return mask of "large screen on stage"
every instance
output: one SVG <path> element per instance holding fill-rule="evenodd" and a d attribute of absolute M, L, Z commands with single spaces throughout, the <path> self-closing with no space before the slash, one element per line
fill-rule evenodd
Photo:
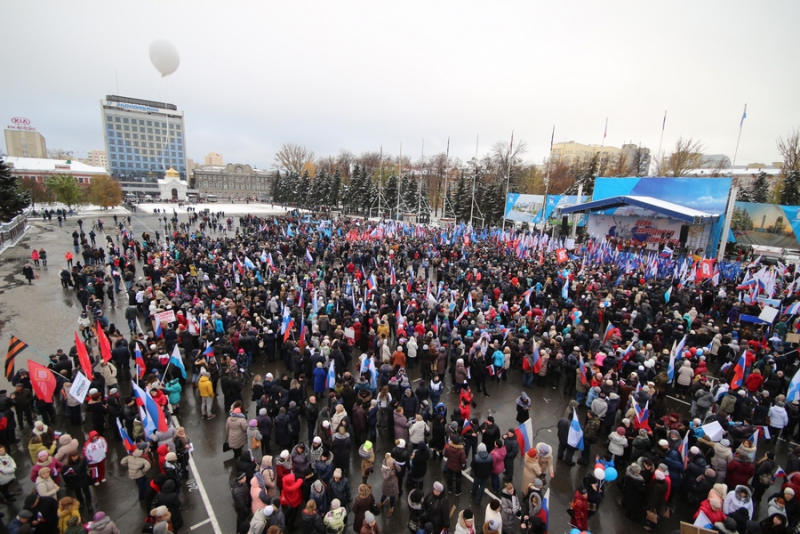
<path fill-rule="evenodd" d="M 799 206 L 788 206 L 742 202 L 736 202 L 731 224 L 731 233 L 736 242 L 741 244 L 767 246 L 794 249 L 800 249 L 800 231 Z"/>
<path fill-rule="evenodd" d="M 611 197 L 627 195 L 632 196 L 647 196 L 670 202 L 682 206 L 691 208 L 711 214 L 720 215 L 725 212 L 731 185 L 731 178 L 669 178 L 655 177 L 651 178 L 628 177 L 624 178 L 597 178 L 594 189 L 593 200 L 599 200 Z M 607 214 L 613 214 L 617 208 L 612 208 L 601 213 Z"/>
<path fill-rule="evenodd" d="M 528 222 L 532 223 L 542 219 L 540 213 L 543 206 L 544 199 L 544 195 L 533 195 L 512 193 L 508 193 L 505 208 L 505 218 L 509 220 Z"/>

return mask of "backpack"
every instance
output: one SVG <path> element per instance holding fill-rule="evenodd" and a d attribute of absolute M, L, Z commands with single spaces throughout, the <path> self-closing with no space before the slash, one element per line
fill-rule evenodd
<path fill-rule="evenodd" d="M 260 450 L 262 442 L 256 438 L 256 433 L 254 433 L 250 441 L 250 449 L 253 450 Z"/>

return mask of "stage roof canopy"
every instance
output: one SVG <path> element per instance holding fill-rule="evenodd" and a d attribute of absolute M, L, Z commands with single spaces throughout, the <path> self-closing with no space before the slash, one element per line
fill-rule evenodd
<path fill-rule="evenodd" d="M 704 223 L 718 220 L 721 214 L 711 214 L 648 196 L 616 196 L 567 207 L 561 208 L 561 214 L 566 214 L 596 211 L 623 206 L 633 206 L 653 211 L 662 215 L 689 223 Z"/>

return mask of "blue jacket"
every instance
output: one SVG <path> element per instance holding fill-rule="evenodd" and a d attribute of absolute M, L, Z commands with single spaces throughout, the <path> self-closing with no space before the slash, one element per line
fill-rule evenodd
<path fill-rule="evenodd" d="M 681 455 L 676 449 L 671 449 L 664 458 L 664 463 L 667 465 L 673 488 L 680 488 L 681 477 L 684 471 L 683 462 Z"/>
<path fill-rule="evenodd" d="M 312 374 L 314 383 L 313 391 L 325 391 L 326 387 L 327 370 L 323 367 L 324 368 L 315 368 Z"/>
<path fill-rule="evenodd" d="M 505 357 L 503 352 L 497 349 L 492 355 L 492 362 L 495 367 L 503 368 L 505 361 Z"/>
<path fill-rule="evenodd" d="M 177 378 L 172 380 L 165 384 L 163 389 L 167 392 L 169 402 L 174 405 L 179 403 L 181 399 L 182 388 Z"/>

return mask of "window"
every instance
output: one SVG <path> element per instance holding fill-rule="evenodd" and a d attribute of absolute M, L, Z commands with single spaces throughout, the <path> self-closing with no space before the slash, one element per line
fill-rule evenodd
<path fill-rule="evenodd" d="M 115 116 L 115 122 L 118 123 L 119 123 L 121 119 L 119 119 L 121 118 L 117 116 L 116 118 Z"/>
<path fill-rule="evenodd" d="M 138 134 L 133 134 L 133 139 L 137 139 L 139 138 Z"/>
<path fill-rule="evenodd" d="M 126 151 L 128 154 L 132 153 L 132 150 L 129 146 L 128 148 L 127 146 Z"/>
<path fill-rule="evenodd" d="M 144 120 L 141 120 L 140 118 L 139 123 L 140 125 L 144 125 Z"/>
<path fill-rule="evenodd" d="M 169 127 L 171 129 L 175 129 L 175 124 L 170 124 Z"/>
<path fill-rule="evenodd" d="M 106 117 L 107 121 L 108 122 L 113 122 L 113 118 L 112 116 L 108 116 Z"/>
<path fill-rule="evenodd" d="M 147 126 L 152 126 L 152 121 L 148 120 L 147 122 Z M 151 131 L 150 129 L 147 130 Z"/>
<path fill-rule="evenodd" d="M 124 126 L 124 130 L 126 131 L 130 131 L 130 126 Z"/>
<path fill-rule="evenodd" d="M 161 136 L 156 136 L 156 141 L 160 141 L 159 142 L 161 141 Z"/>
<path fill-rule="evenodd" d="M 138 132 L 138 128 L 137 126 L 133 126 L 132 129 L 132 131 L 137 132 Z"/>
<path fill-rule="evenodd" d="M 130 139 L 130 135 L 129 133 L 125 133 L 124 136 L 126 139 Z"/>
<path fill-rule="evenodd" d="M 123 121 L 123 123 L 127 124 L 129 123 L 129 119 L 128 118 L 124 118 Z"/>
<path fill-rule="evenodd" d="M 151 134 L 153 133 L 153 129 L 151 128 L 147 128 L 147 132 Z"/>
<path fill-rule="evenodd" d="M 175 126 L 177 127 L 176 128 L 177 130 L 181 130 L 182 129 L 180 124 L 179 124 Z"/>
<path fill-rule="evenodd" d="M 166 128 L 166 123 L 160 123 L 161 128 Z"/>
<path fill-rule="evenodd" d="M 139 145 L 138 141 L 134 141 L 133 144 L 133 146 L 138 148 L 139 146 Z"/>
<path fill-rule="evenodd" d="M 117 131 L 121 131 L 121 126 L 117 124 L 116 126 L 115 124 L 115 128 Z"/>

